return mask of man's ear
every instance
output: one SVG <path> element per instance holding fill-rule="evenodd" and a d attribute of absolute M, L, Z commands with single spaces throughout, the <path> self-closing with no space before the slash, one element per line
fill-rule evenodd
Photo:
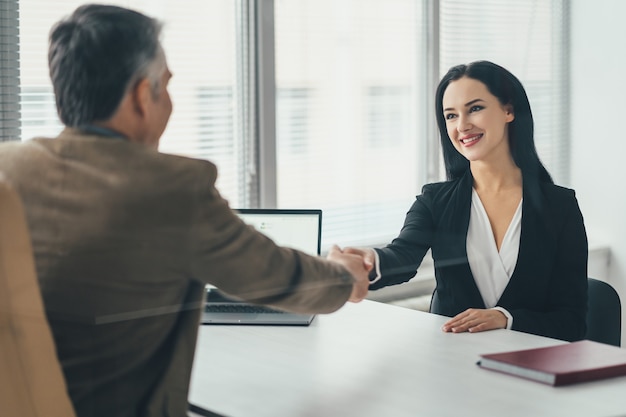
<path fill-rule="evenodd" d="M 145 117 L 147 116 L 149 109 L 149 105 L 152 100 L 152 94 L 150 81 L 146 78 L 143 78 L 136 84 L 132 92 L 133 103 L 135 110 L 140 116 Z"/>

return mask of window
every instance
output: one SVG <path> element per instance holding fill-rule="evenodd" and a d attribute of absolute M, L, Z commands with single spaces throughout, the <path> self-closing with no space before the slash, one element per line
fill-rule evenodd
<path fill-rule="evenodd" d="M 235 113 L 233 93 L 232 87 L 209 87 L 199 86 L 197 93 L 197 120 L 198 132 L 189 136 L 190 140 L 186 141 L 188 148 L 184 148 L 178 143 L 172 143 L 172 151 L 199 158 L 210 160 L 220 168 L 219 173 L 219 178 L 226 178 L 232 183 L 236 183 L 238 168 L 237 154 L 234 140 L 235 134 Z"/>
<path fill-rule="evenodd" d="M 112 3 L 134 8 L 165 21 L 163 42 L 174 77 L 169 85 L 175 110 L 161 141 L 161 151 L 208 159 L 219 166 L 218 187 L 233 207 L 245 207 L 320 208 L 324 210 L 323 250 L 333 243 L 344 245 L 369 245 L 385 243 L 397 233 L 407 210 L 424 183 L 443 178 L 433 107 L 435 83 L 450 66 L 486 58 L 509 68 L 526 86 L 536 123 L 536 142 L 540 156 L 557 182 L 567 186 L 569 170 L 567 83 L 568 37 L 566 0 L 519 0 L 478 2 L 462 0 L 189 0 L 183 5 L 173 0 L 117 0 Z M 56 114 L 47 68 L 47 36 L 52 24 L 81 4 L 83 0 L 0 0 L 0 136 L 1 140 L 55 135 L 62 127 Z M 262 130 L 275 122 L 275 129 Z"/>
<path fill-rule="evenodd" d="M 0 10 L 2 14 L 0 18 L 0 141 L 15 140 L 20 137 L 19 89 L 19 83 L 20 71 L 18 63 L 19 61 L 19 52 L 18 5 L 17 0 L 0 0 Z"/>
<path fill-rule="evenodd" d="M 162 37 L 170 68 L 174 75 L 170 84 L 170 92 L 174 105 L 174 111 L 161 141 L 161 150 L 211 160 L 217 164 L 220 171 L 218 186 L 222 194 L 234 205 L 240 205 L 239 187 L 245 172 L 238 167 L 239 136 L 235 124 L 239 121 L 238 110 L 232 92 L 238 88 L 237 35 L 235 22 L 236 2 L 232 0 L 188 0 L 184 6 L 174 0 L 132 0 L 128 1 L 113 1 L 108 3 L 133 8 L 160 19 L 165 23 Z M 21 108 L 20 127 L 22 131 L 14 136 L 26 140 L 40 135 L 54 136 L 63 128 L 57 117 L 47 66 L 47 46 L 49 29 L 57 21 L 85 2 L 81 0 L 12 1 L 19 6 L 19 56 L 20 60 L 19 103 L 13 103 Z"/>
<path fill-rule="evenodd" d="M 382 243 L 399 231 L 405 214 L 425 178 L 420 178 L 420 167 L 423 163 L 418 142 L 427 140 L 420 127 L 425 125 L 426 115 L 418 111 L 418 102 L 426 96 L 421 89 L 424 63 L 422 12 L 422 1 L 409 0 L 276 0 L 275 5 L 275 45 L 276 87 L 279 92 L 294 85 L 303 86 L 315 92 L 306 102 L 279 102 L 276 115 L 279 126 L 296 111 L 306 113 L 307 131 L 300 135 L 305 141 L 306 153 L 295 154 L 279 145 L 276 156 L 277 204 L 280 208 L 305 207 L 321 208 L 323 212 L 323 250 L 333 243 L 356 245 Z M 292 140 L 280 128 L 277 133 L 277 144 Z"/>
<path fill-rule="evenodd" d="M 410 112 L 411 99 L 409 87 L 396 86 L 373 86 L 368 88 L 364 102 L 367 107 L 367 140 L 368 146 L 375 148 L 394 147 L 401 146 L 411 139 L 409 135 L 410 131 L 410 123 L 411 116 Z"/>
<path fill-rule="evenodd" d="M 311 127 L 309 122 L 310 100 L 311 91 L 307 88 L 302 88 L 295 87 L 278 89 L 276 99 L 277 114 L 279 114 L 276 124 L 278 143 L 278 152 L 294 155 L 306 155 L 309 149 L 308 144 L 308 137 Z"/>
<path fill-rule="evenodd" d="M 26 137 L 30 138 L 37 137 L 49 137 L 62 130 L 62 125 L 58 118 L 55 102 L 54 94 L 51 86 L 27 86 L 23 85 L 21 89 L 21 127 L 22 137 Z"/>

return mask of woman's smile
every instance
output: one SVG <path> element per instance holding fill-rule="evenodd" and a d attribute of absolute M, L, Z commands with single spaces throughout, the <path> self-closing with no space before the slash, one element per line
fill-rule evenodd
<path fill-rule="evenodd" d="M 467 147 L 475 145 L 483 136 L 482 132 L 481 134 L 475 134 L 467 135 L 459 139 L 459 140 L 463 146 Z"/>

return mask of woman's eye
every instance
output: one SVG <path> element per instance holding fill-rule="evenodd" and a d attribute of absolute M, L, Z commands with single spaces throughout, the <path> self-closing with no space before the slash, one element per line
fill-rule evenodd
<path fill-rule="evenodd" d="M 444 116 L 446 120 L 450 120 L 456 117 L 456 115 L 454 114 L 449 113 Z"/>
<path fill-rule="evenodd" d="M 475 105 L 470 108 L 470 112 L 473 112 L 478 111 L 483 109 L 483 106 Z"/>

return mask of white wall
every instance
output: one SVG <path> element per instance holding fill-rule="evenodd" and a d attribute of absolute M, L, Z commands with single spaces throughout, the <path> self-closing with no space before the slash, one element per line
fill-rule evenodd
<path fill-rule="evenodd" d="M 619 0 L 571 0 L 571 145 L 571 187 L 576 190 L 590 238 L 590 245 L 606 244 L 611 248 L 607 276 L 597 277 L 610 283 L 619 291 L 623 306 L 622 323 L 626 322 L 626 187 L 624 180 L 626 176 L 626 40 L 626 2 Z M 622 328 L 622 346 L 626 345 L 626 326 Z"/>

